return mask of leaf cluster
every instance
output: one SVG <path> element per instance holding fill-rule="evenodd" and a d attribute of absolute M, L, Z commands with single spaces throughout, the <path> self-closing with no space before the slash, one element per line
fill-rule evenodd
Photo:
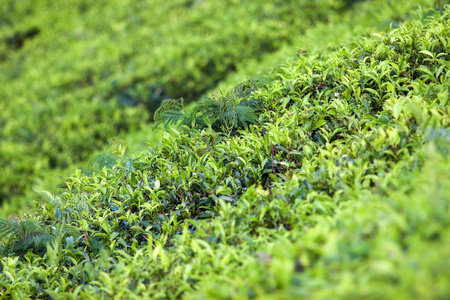
<path fill-rule="evenodd" d="M 49 233 L 40 225 L 38 221 L 31 219 L 22 220 L 14 218 L 7 219 L 0 219 L 0 240 L 6 245 L 3 249 L 3 254 L 8 253 L 17 253 L 21 254 L 26 253 L 30 248 L 39 253 L 42 247 L 54 239 L 54 236 Z"/>
<path fill-rule="evenodd" d="M 229 95 L 225 95 L 219 90 L 215 91 L 211 97 L 203 97 L 193 108 L 186 112 L 183 105 L 183 98 L 177 100 L 171 99 L 165 100 L 155 113 L 155 127 L 162 123 L 166 125 L 174 124 L 184 125 L 201 130 L 201 129 L 208 128 L 225 133 L 229 136 L 240 128 L 256 123 L 257 117 L 255 110 L 259 108 L 259 101 L 254 96 L 257 88 L 262 85 L 252 80 L 248 80 L 233 88 Z"/>

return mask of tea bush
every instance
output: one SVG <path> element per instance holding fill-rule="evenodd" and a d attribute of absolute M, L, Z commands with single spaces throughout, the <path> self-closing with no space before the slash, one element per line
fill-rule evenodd
<path fill-rule="evenodd" d="M 410 21 L 362 40 L 352 46 L 316 55 L 305 53 L 276 71 L 268 81 L 255 85 L 236 96 L 236 90 L 218 96 L 204 97 L 191 112 L 179 111 L 180 106 L 166 104 L 160 115 L 162 121 L 179 124 L 165 133 L 161 142 L 137 156 L 119 155 L 116 164 L 90 174 L 77 173 L 67 179 L 62 193 L 55 195 L 41 191 L 41 200 L 25 219 L 11 218 L 0 221 L 3 254 L 0 296 L 14 298 L 217 298 L 412 298 L 447 298 L 450 293 L 448 286 L 449 187 L 449 111 L 448 102 L 450 67 L 448 62 L 450 25 L 449 11 L 421 20 Z M 236 101 L 231 107 L 244 105 L 255 118 L 227 127 L 220 113 L 211 119 L 210 111 L 202 108 Z M 228 113 L 235 113 L 234 120 L 239 117 L 236 109 L 226 109 Z"/>
<path fill-rule="evenodd" d="M 66 168 L 89 158 L 93 151 L 106 145 L 109 138 L 142 128 L 165 98 L 183 96 L 187 101 L 196 100 L 206 91 L 212 88 L 242 61 L 250 57 L 258 59 L 265 53 L 275 51 L 315 23 L 328 21 L 334 15 L 346 10 L 348 5 L 342 0 L 300 1 L 254 1 L 242 3 L 238 1 L 142 1 L 138 3 L 131 1 L 74 1 L 67 3 L 28 0 L 24 1 L 3 1 L 0 6 L 0 97 L 4 99 L 0 105 L 1 168 L 6 171 L 0 176 L 0 201 L 16 198 L 30 188 L 30 182 L 43 177 L 46 170 Z"/>
<path fill-rule="evenodd" d="M 4 171 L 0 177 L 0 202 L 5 199 L 0 215 L 17 211 L 29 204 L 35 195 L 31 187 L 38 186 L 55 191 L 56 175 L 65 176 L 88 161 L 95 152 L 106 147 L 107 140 L 118 136 L 127 141 L 132 150 L 137 136 L 140 144 L 154 138 L 145 125 L 164 98 L 183 96 L 187 103 L 219 84 L 222 90 L 228 90 L 236 83 L 258 72 L 265 74 L 273 67 L 295 53 L 295 48 L 313 46 L 325 49 L 361 35 L 380 30 L 393 21 L 394 25 L 410 16 L 419 4 L 430 8 L 433 0 L 397 1 L 377 0 L 376 2 L 328 0 L 311 2 L 271 1 L 246 3 L 207 1 L 179 1 L 167 3 L 157 1 L 134 3 L 108 1 L 108 5 L 79 1 L 63 4 L 35 1 L 5 2 L 0 5 L 0 64 L 3 71 L 0 75 L 0 94 L 5 101 L 0 104 L 0 165 Z M 150 11 L 152 18 L 147 17 Z"/>

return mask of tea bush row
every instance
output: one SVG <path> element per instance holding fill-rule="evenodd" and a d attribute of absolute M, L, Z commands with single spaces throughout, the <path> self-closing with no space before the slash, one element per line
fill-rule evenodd
<path fill-rule="evenodd" d="M 344 0 L 299 1 L 254 1 L 243 3 L 236 1 L 178 1 L 165 1 L 98 1 L 94 3 L 83 1 L 65 3 L 42 1 L 3 1 L 0 5 L 1 18 L 0 29 L 0 96 L 3 100 L 0 109 L 1 167 L 4 171 L 0 177 L 0 202 L 23 194 L 30 184 L 50 169 L 62 169 L 87 159 L 95 150 L 105 146 L 108 139 L 123 133 L 137 130 L 147 123 L 164 98 L 184 96 L 187 101 L 195 100 L 221 80 L 243 60 L 251 57 L 257 59 L 267 52 L 276 51 L 279 47 L 317 22 L 326 22 L 334 15 L 348 8 Z"/>
<path fill-rule="evenodd" d="M 293 14 L 280 12 L 290 3 L 276 4 L 277 10 L 271 9 L 271 4 L 244 6 L 235 4 L 231 5 L 230 20 L 226 21 L 219 3 L 188 4 L 182 1 L 170 4 L 148 3 L 146 9 L 129 4 L 126 10 L 116 8 L 119 3 L 112 3 L 111 7 L 95 4 L 80 4 L 74 15 L 67 5 L 33 3 L 24 1 L 4 6 L 5 17 L 0 30 L 0 37 L 5 37 L 3 48 L 4 84 L 0 90 L 9 101 L 1 107 L 2 130 L 1 163 L 4 171 L 0 177 L 0 198 L 10 200 L 3 204 L 2 212 L 10 213 L 28 205 L 35 196 L 31 186 L 55 190 L 55 175 L 63 175 L 87 162 L 96 149 L 105 148 L 108 140 L 116 136 L 122 137 L 133 148 L 134 136 L 141 136 L 147 132 L 145 123 L 165 96 L 183 95 L 188 100 L 195 98 L 192 94 L 200 95 L 203 90 L 210 89 L 220 82 L 218 77 L 229 78 L 220 85 L 225 90 L 259 70 L 267 73 L 270 66 L 275 66 L 293 54 L 294 47 L 313 45 L 324 48 L 341 43 L 353 35 L 366 34 L 372 30 L 380 30 L 392 20 L 401 21 L 411 15 L 418 4 L 429 7 L 433 4 L 431 0 L 389 2 L 385 0 L 378 0 L 377 3 L 357 2 L 342 10 L 342 3 L 327 2 L 324 9 L 331 5 L 340 9 L 326 9 L 326 18 L 314 19 L 317 13 L 323 17 L 322 9 L 314 10 L 316 4 L 306 10 L 298 3 L 288 9 L 296 14 L 300 10 L 309 16 L 289 21 Z M 239 57 L 234 60 L 236 72 L 230 70 L 212 75 L 196 77 L 195 83 L 202 86 L 201 90 L 194 88 L 187 89 L 179 86 L 192 81 L 180 80 L 170 94 L 167 87 L 172 85 L 169 76 L 184 76 L 192 71 L 186 69 L 185 59 L 179 59 L 180 63 L 168 70 L 162 70 L 174 54 L 172 50 L 187 47 L 190 59 L 199 62 L 210 57 L 220 63 L 219 56 L 230 50 L 229 45 L 214 44 L 214 32 L 227 36 L 239 34 L 252 37 L 250 41 L 242 44 L 246 51 L 242 50 L 234 37 L 233 52 L 240 48 Z M 211 41 L 192 48 L 187 40 L 204 36 L 199 33 L 184 35 L 185 29 L 191 18 L 203 20 L 196 25 L 190 24 L 190 28 L 204 28 L 212 14 L 216 22 L 209 25 L 218 27 L 211 33 Z M 266 48 L 252 45 L 253 41 L 265 43 L 270 40 L 264 34 L 275 20 L 263 18 L 253 21 L 261 10 L 276 15 L 277 36 L 272 37 L 280 40 L 278 50 L 268 53 Z M 18 39 L 27 33 L 26 27 L 40 26 L 41 30 L 23 41 L 21 48 L 7 46 L 12 37 Z M 151 32 L 171 31 L 172 42 L 147 42 L 150 35 L 148 28 L 152 28 Z M 119 17 L 127 25 L 112 32 L 106 25 Z M 256 22 L 260 26 L 242 28 L 232 22 L 237 18 L 242 22 Z M 143 17 L 149 10 L 156 19 L 162 18 L 165 22 L 153 22 Z M 196 55 L 198 49 L 208 49 L 209 56 Z M 53 26 L 43 31 L 40 24 L 48 24 L 50 18 Z M 128 55 L 130 44 L 137 45 L 132 55 Z M 134 16 L 142 22 L 125 22 Z M 48 58 L 44 49 L 51 49 L 52 57 Z M 224 31 L 225 21 L 233 23 Z M 163 46 L 171 51 L 155 51 Z M 97 45 L 93 51 L 87 49 L 93 44 Z M 166 19 L 177 19 L 168 25 Z M 50 82 L 45 74 L 53 74 Z M 121 55 L 128 56 L 126 60 L 119 59 Z M 63 40 L 53 36 L 67 36 Z M 215 80 L 203 84 L 215 76 Z M 184 38 L 175 38 L 182 33 Z M 22 70 L 15 75 L 15 69 Z M 149 110 L 141 109 L 145 105 Z"/>
<path fill-rule="evenodd" d="M 447 285 L 449 212 L 449 124 L 448 95 L 450 70 L 448 62 L 450 25 L 449 12 L 445 12 L 425 21 L 413 21 L 360 41 L 357 45 L 317 56 L 305 54 L 281 68 L 273 79 L 236 98 L 232 94 L 204 99 L 199 105 L 216 105 L 217 101 L 255 102 L 253 113 L 257 119 L 228 128 L 214 125 L 198 111 L 197 118 L 164 134 L 162 142 L 136 157 L 123 155 L 114 166 L 105 168 L 89 176 L 78 173 L 65 181 L 66 187 L 59 196 L 41 192 L 44 199 L 27 219 L 11 218 L 0 223 L 0 230 L 3 246 L 1 293 L 2 297 L 105 298 L 193 298 L 280 298 L 293 297 L 322 298 L 332 297 L 447 298 L 450 292 Z"/>

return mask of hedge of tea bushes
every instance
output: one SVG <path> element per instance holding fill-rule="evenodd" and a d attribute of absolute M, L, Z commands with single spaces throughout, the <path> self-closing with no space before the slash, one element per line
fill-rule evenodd
<path fill-rule="evenodd" d="M 4 78 L 9 85 L 3 85 L 5 99 L 13 99 L 1 105 L 3 125 L 1 154 L 4 172 L 0 180 L 0 198 L 5 199 L 1 214 L 13 213 L 26 206 L 36 195 L 31 187 L 54 190 L 58 181 L 54 176 L 66 176 L 71 170 L 84 166 L 96 150 L 107 147 L 107 140 L 117 136 L 126 140 L 132 150 L 137 136 L 147 135 L 150 142 L 155 134 L 149 134 L 145 123 L 162 100 L 170 95 L 183 95 L 188 100 L 219 83 L 219 78 L 229 78 L 219 86 L 226 90 L 236 82 L 258 72 L 268 73 L 268 66 L 274 66 L 294 54 L 295 48 L 313 46 L 322 48 L 337 44 L 359 34 L 381 29 L 392 21 L 398 22 L 413 14 L 418 4 L 429 8 L 433 2 L 428 0 L 391 2 L 379 0 L 375 2 L 346 2 L 347 8 L 332 1 L 302 5 L 289 9 L 299 17 L 297 9 L 302 9 L 302 14 L 313 14 L 290 21 L 292 13 L 283 14 L 286 5 L 266 3 L 262 6 L 250 4 L 231 6 L 230 19 L 225 20 L 222 12 L 216 16 L 222 3 L 182 3 L 160 4 L 156 2 L 127 5 L 127 10 L 118 9 L 119 3 L 109 3 L 112 7 L 92 3 L 88 5 L 79 2 L 59 7 L 57 3 L 33 2 L 33 9 L 30 1 L 5 3 L 2 11 L 7 12 L 0 27 L 0 36 L 5 38 L 0 45 L 0 64 L 5 67 Z M 172 54 L 184 48 L 191 60 L 200 62 L 208 56 L 200 57 L 198 51 L 208 51 L 213 58 L 228 56 L 230 64 L 239 49 L 239 58 L 233 61 L 237 73 L 225 70 L 204 76 L 182 64 L 173 65 Z M 232 49 L 227 45 L 219 44 L 213 32 L 220 32 L 223 38 L 233 34 L 233 40 L 242 40 L 236 31 L 235 19 L 245 22 L 258 22 L 259 28 L 249 27 L 239 33 L 257 43 L 263 35 L 263 44 L 272 39 L 280 40 L 277 50 L 252 45 L 246 42 L 244 51 L 235 41 Z M 189 22 L 189 28 L 214 27 L 209 42 L 194 48 L 188 40 L 196 38 L 198 32 L 178 39 L 176 33 L 183 32 Z M 275 21 L 270 18 L 251 19 L 262 10 L 276 16 L 277 35 L 266 36 Z M 191 80 L 178 80 L 175 91 L 168 90 L 173 84 L 169 76 L 188 76 L 193 72 L 200 75 L 195 77 L 196 87 L 192 87 Z M 169 43 L 148 42 L 149 35 L 156 40 L 160 31 L 170 31 L 174 39 Z M 113 31 L 106 26 L 119 17 L 125 21 Z M 143 18 L 149 10 L 155 19 L 164 18 L 163 23 Z M 180 22 L 165 22 L 172 15 L 179 15 Z M 136 49 L 143 49 L 128 55 L 130 44 L 137 45 Z M 41 24 L 52 24 L 51 29 L 37 30 Z M 205 19 L 194 26 L 189 18 Z M 142 21 L 126 23 L 131 15 Z M 171 68 L 161 72 L 170 59 Z M 145 22 L 154 29 L 151 35 Z M 45 49 L 50 49 L 53 56 L 48 56 Z M 147 10 L 135 5 L 148 5 Z M 320 10 L 313 9 L 315 5 L 322 6 Z M 161 47 L 170 51 L 156 51 Z M 215 22 L 207 21 L 213 15 Z M 181 87 L 186 83 L 190 88 Z M 239 17 L 243 12 L 247 17 Z M 318 20 L 315 14 L 321 14 Z"/>
<path fill-rule="evenodd" d="M 30 190 L 31 182 L 40 180 L 48 169 L 63 169 L 87 159 L 96 150 L 107 145 L 107 140 L 123 133 L 136 131 L 146 125 L 164 98 L 184 96 L 187 100 L 195 100 L 207 90 L 212 88 L 244 59 L 261 57 L 264 53 L 276 50 L 315 23 L 326 22 L 335 15 L 351 7 L 344 0 L 303 1 L 254 1 L 242 3 L 235 1 L 141 1 L 137 3 L 130 1 L 78 1 L 63 3 L 44 1 L 3 1 L 0 5 L 1 18 L 0 25 L 0 95 L 2 99 L 0 121 L 2 148 L 1 168 L 6 171 L 0 180 L 0 201 L 16 198 Z"/>
<path fill-rule="evenodd" d="M 317 56 L 305 54 L 281 68 L 272 80 L 236 97 L 234 91 L 220 97 L 204 98 L 200 105 L 218 105 L 217 101 L 257 102 L 252 108 L 258 120 L 234 124 L 231 132 L 204 117 L 200 110 L 192 122 L 165 133 L 161 143 L 137 156 L 123 155 L 115 165 L 87 176 L 78 172 L 65 180 L 66 188 L 58 196 L 41 191 L 42 202 L 36 203 L 36 211 L 23 218 L 0 219 L 3 258 L 0 296 L 12 298 L 187 298 L 362 298 L 448 298 L 448 283 L 449 189 L 450 146 L 448 96 L 450 67 L 448 61 L 450 24 L 448 11 L 423 21 L 413 21 L 362 40 L 357 45 Z"/>

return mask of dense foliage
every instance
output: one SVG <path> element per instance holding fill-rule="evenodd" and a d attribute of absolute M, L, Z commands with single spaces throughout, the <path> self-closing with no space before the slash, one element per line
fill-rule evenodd
<path fill-rule="evenodd" d="M 318 54 L 302 53 L 262 82 L 245 82 L 229 92 L 206 97 L 190 111 L 184 111 L 181 100 L 166 101 L 157 117 L 179 125 L 165 133 L 161 142 L 137 156 L 117 155 L 117 163 L 88 175 L 78 172 L 66 180 L 63 193 L 55 195 L 40 191 L 42 200 L 25 219 L 11 218 L 0 222 L 3 255 L 0 296 L 15 298 L 141 298 L 295 298 L 446 298 L 450 295 L 449 282 L 450 180 L 449 90 L 450 86 L 450 13 L 446 11 L 403 24 L 359 41 L 352 46 Z M 246 116 L 240 123 L 239 106 L 244 108 Z"/>
<path fill-rule="evenodd" d="M 224 91 L 258 71 L 267 74 L 269 69 L 295 53 L 297 47 L 312 47 L 326 48 L 374 31 L 402 21 L 415 11 L 418 4 L 429 8 L 434 0 L 399 1 L 379 0 L 374 2 L 334 0 L 308 1 L 194 1 L 113 1 L 89 3 L 80 0 L 67 3 L 43 0 L 1 1 L 0 10 L 0 96 L 3 100 L 0 104 L 0 165 L 3 171 L 0 175 L 0 200 L 4 206 L 2 211 L 13 212 L 26 205 L 36 196 L 31 187 L 53 189 L 58 182 L 55 176 L 69 174 L 76 168 L 84 167 L 96 149 L 104 149 L 112 137 L 125 138 L 131 148 L 138 135 L 140 145 L 152 140 L 153 136 L 147 129 L 147 123 L 164 98 L 183 96 L 186 102 L 199 98 L 203 93 L 219 84 Z"/>
<path fill-rule="evenodd" d="M 44 175 L 43 171 L 56 168 L 63 169 L 89 157 L 94 150 L 106 145 L 108 139 L 120 133 L 140 129 L 148 120 L 164 98 L 182 96 L 188 101 L 194 100 L 213 87 L 231 71 L 235 70 L 240 61 L 251 57 L 257 59 L 267 52 L 273 52 L 315 23 L 325 22 L 348 7 L 345 0 L 295 1 L 194 1 L 188 0 L 166 1 L 78 1 L 64 2 L 41 0 L 23 1 L 3 1 L 0 5 L 0 95 L 0 136 L 2 143 L 0 150 L 0 166 L 3 172 L 0 178 L 0 201 L 22 195 L 25 188 L 30 188 L 29 182 Z"/>

